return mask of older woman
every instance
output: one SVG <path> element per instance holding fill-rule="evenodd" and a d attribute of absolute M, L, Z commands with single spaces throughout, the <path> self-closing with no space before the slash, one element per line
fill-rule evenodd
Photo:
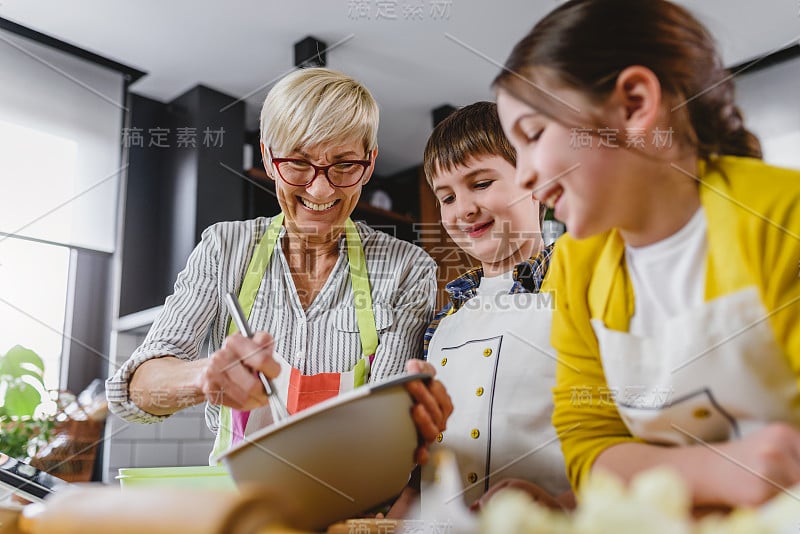
<path fill-rule="evenodd" d="M 182 408 L 207 400 L 206 421 L 217 434 L 214 453 L 220 452 L 273 420 L 257 371 L 273 378 L 280 396 L 292 413 L 368 381 L 380 380 L 403 371 L 431 370 L 418 359 L 423 332 L 433 313 L 436 265 L 422 249 L 348 219 L 373 172 L 377 153 L 378 106 L 368 91 L 354 79 L 327 69 L 305 69 L 286 76 L 268 94 L 261 113 L 261 147 L 266 170 L 275 186 L 282 213 L 274 217 L 215 224 L 206 230 L 142 345 L 106 384 L 111 409 L 127 421 L 157 422 Z M 435 379 L 427 387 L 417 380 L 407 386 L 416 401 L 412 414 L 424 441 L 429 444 L 442 429 L 452 407 L 444 388 Z M 237 294 L 256 334 L 249 339 L 233 331 L 223 298 L 230 291 Z M 200 358 L 200 348 L 208 334 L 208 358 Z M 417 460 L 424 463 L 428 453 L 423 445 L 417 452 Z"/>

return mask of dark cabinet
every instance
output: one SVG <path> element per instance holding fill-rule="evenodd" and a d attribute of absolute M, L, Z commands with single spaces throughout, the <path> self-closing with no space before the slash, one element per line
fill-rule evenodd
<path fill-rule="evenodd" d="M 128 156 L 124 209 L 124 225 L 121 246 L 121 270 L 119 315 L 124 316 L 161 305 L 171 292 L 175 280 L 204 229 L 215 222 L 245 218 L 247 185 L 240 175 L 244 134 L 244 104 L 229 96 L 204 86 L 197 86 L 167 104 L 131 93 L 129 102 L 130 122 L 122 136 Z"/>

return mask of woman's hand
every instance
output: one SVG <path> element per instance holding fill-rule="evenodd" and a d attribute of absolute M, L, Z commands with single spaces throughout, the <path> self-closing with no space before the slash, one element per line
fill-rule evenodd
<path fill-rule="evenodd" d="M 532 500 L 548 508 L 560 510 L 570 508 L 569 503 L 572 502 L 572 508 L 574 508 L 574 499 L 570 498 L 573 493 L 569 492 L 556 498 L 534 483 L 521 479 L 507 479 L 491 486 L 486 493 L 471 505 L 470 509 L 475 512 L 479 511 L 498 493 L 507 489 L 513 489 L 524 492 L 530 496 Z"/>
<path fill-rule="evenodd" d="M 259 371 L 271 378 L 277 376 L 280 371 L 280 366 L 273 358 L 274 339 L 269 333 L 259 332 L 249 339 L 240 333 L 227 337 L 221 348 L 204 361 L 205 365 L 199 379 L 199 386 L 208 402 L 223 405 L 242 411 L 249 410 L 265 405 L 267 400 L 263 385 L 257 375 Z"/>
<path fill-rule="evenodd" d="M 412 410 L 412 416 L 420 437 L 420 445 L 415 452 L 415 462 L 422 465 L 428 461 L 428 447 L 440 432 L 444 431 L 446 427 L 446 422 L 453 410 L 452 402 L 443 384 L 434 377 L 426 384 L 421 381 L 411 381 L 405 387 L 415 400 Z M 430 364 L 422 360 L 413 359 L 406 362 L 406 372 L 411 373 L 427 373 L 433 377 L 436 369 Z"/>

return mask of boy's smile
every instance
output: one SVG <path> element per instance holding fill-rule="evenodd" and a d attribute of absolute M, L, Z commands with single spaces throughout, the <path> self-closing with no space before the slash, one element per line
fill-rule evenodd
<path fill-rule="evenodd" d="M 477 238 L 482 236 L 486 234 L 492 227 L 494 223 L 493 218 L 492 220 L 485 222 L 480 223 L 461 228 L 461 231 L 467 234 L 472 238 Z"/>

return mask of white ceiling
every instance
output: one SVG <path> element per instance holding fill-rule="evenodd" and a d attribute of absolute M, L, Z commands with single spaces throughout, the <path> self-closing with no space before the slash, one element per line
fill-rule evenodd
<path fill-rule="evenodd" d="M 431 109 L 445 103 L 460 105 L 493 97 L 488 86 L 513 46 L 541 16 L 560 2 L 553 0 L 502 0 L 494 2 L 479 0 L 235 0 L 210 2 L 203 0 L 0 0 L 0 16 L 149 73 L 132 87 L 136 92 L 165 102 L 200 83 L 239 98 L 247 98 L 249 126 L 257 125 L 257 110 L 272 82 L 293 67 L 293 43 L 310 34 L 331 45 L 343 42 L 328 52 L 328 65 L 358 78 L 371 90 L 381 106 L 379 174 L 385 175 L 418 163 L 431 128 Z M 800 37 L 800 5 L 797 0 L 681 0 L 710 27 L 719 40 L 725 62 L 734 65 L 786 46 Z"/>

